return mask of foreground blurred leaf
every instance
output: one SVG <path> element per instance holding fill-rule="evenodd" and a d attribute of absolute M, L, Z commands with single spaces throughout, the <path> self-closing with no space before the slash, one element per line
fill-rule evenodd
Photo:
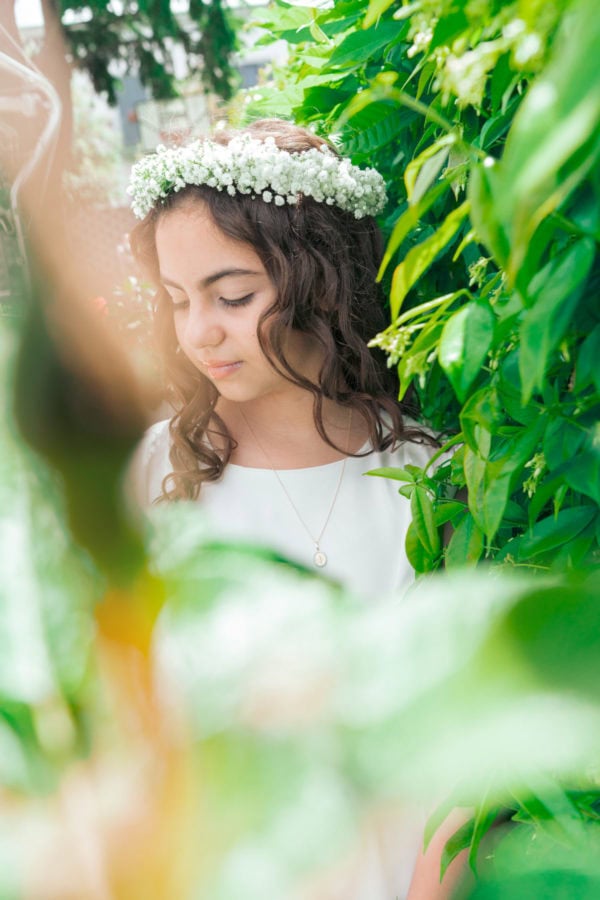
<path fill-rule="evenodd" d="M 595 53 L 600 42 L 600 21 L 595 0 L 575 0 L 567 11 L 554 47 L 552 61 L 531 88 L 520 107 L 508 136 L 500 167 L 502 174 L 494 189 L 494 202 L 504 228 L 510 233 L 511 248 L 508 269 L 510 278 L 514 278 L 525 256 L 529 239 L 543 218 L 559 206 L 590 170 L 600 153 L 600 71 L 596 63 Z"/>

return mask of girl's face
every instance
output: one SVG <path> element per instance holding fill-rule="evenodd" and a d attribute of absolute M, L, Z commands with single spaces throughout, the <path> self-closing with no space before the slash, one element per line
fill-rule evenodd
<path fill-rule="evenodd" d="M 223 398 L 235 402 L 247 402 L 266 397 L 277 398 L 294 389 L 293 385 L 276 372 L 260 348 L 257 332 L 260 315 L 276 301 L 277 292 L 253 246 L 235 240 L 223 233 L 214 222 L 204 204 L 196 203 L 163 214 L 158 223 L 155 236 L 161 281 L 172 302 L 175 331 L 182 350 L 194 365 L 213 382 Z M 285 350 L 287 359 L 297 372 L 314 378 L 319 365 L 305 335 L 292 330 Z"/>

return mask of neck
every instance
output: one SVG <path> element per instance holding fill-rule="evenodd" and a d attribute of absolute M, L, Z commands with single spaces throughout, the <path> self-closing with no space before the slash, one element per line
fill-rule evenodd
<path fill-rule="evenodd" d="M 217 411 L 238 444 L 231 457 L 232 464 L 260 468 L 304 468 L 326 464 L 338 460 L 362 447 L 368 437 L 360 415 L 351 416 L 350 410 L 326 399 L 323 404 L 323 423 L 330 440 L 338 446 L 339 450 L 324 441 L 317 429 L 313 413 L 313 397 L 308 391 L 299 389 L 285 398 L 285 402 L 275 407 L 270 396 L 268 404 L 260 399 L 241 404 L 223 401 L 217 404 Z"/>

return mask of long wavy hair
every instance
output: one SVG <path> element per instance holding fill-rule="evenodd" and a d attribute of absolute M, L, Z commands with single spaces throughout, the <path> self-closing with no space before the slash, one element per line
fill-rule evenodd
<path fill-rule="evenodd" d="M 368 349 L 367 342 L 386 325 L 383 300 L 376 277 L 382 253 L 382 237 L 372 216 L 357 220 L 353 214 L 303 196 L 296 205 L 276 206 L 240 193 L 233 196 L 204 185 L 184 187 L 156 206 L 132 232 L 131 243 L 135 257 L 156 286 L 155 333 L 167 383 L 168 398 L 176 412 L 170 422 L 172 472 L 163 480 L 161 499 L 197 498 L 203 483 L 219 480 L 236 444 L 215 409 L 219 395 L 214 385 L 179 351 L 170 299 L 160 283 L 155 242 L 156 225 L 164 213 L 197 202 L 203 203 L 222 233 L 254 247 L 278 293 L 275 303 L 261 315 L 257 334 L 261 349 L 273 367 L 288 380 L 312 393 L 314 422 L 323 441 L 344 453 L 328 436 L 323 419 L 323 402 L 325 397 L 359 414 L 367 425 L 370 443 L 374 450 L 386 450 L 406 440 L 428 440 L 420 429 L 405 427 L 397 398 L 397 380 L 387 367 L 384 353 Z M 259 120 L 243 130 L 258 139 L 272 136 L 279 148 L 300 153 L 327 143 L 307 130 L 280 120 Z M 283 349 L 290 328 L 311 336 L 321 349 L 323 362 L 317 381 L 313 382 L 290 366 Z M 206 438 L 208 428 L 221 436 L 219 451 Z M 233 135 L 221 131 L 212 140 L 226 145 Z"/>

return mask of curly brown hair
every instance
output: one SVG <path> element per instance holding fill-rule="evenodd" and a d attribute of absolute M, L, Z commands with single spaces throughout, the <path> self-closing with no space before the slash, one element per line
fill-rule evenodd
<path fill-rule="evenodd" d="M 382 237 L 372 216 L 357 220 L 353 214 L 303 196 L 296 205 L 276 206 L 239 193 L 233 196 L 207 186 L 187 186 L 159 203 L 132 232 L 131 243 L 134 255 L 157 287 L 155 320 L 157 341 L 175 414 L 170 423 L 172 473 L 164 479 L 162 499 L 197 498 L 203 482 L 219 480 L 236 444 L 215 409 L 219 394 L 213 384 L 178 349 L 171 303 L 160 283 L 154 231 L 162 214 L 197 201 L 205 205 L 217 226 L 230 237 L 253 246 L 277 291 L 277 301 L 261 315 L 258 332 L 259 345 L 273 367 L 288 380 L 312 393 L 314 423 L 323 441 L 344 453 L 328 436 L 323 419 L 323 400 L 327 398 L 361 415 L 367 425 L 370 443 L 374 450 L 385 450 L 405 440 L 428 440 L 421 430 L 405 427 L 397 399 L 397 382 L 381 351 L 371 351 L 366 343 L 386 325 L 383 300 L 376 276 L 382 253 Z M 310 132 L 285 121 L 268 119 L 255 122 L 243 131 L 260 140 L 271 135 L 280 149 L 300 153 L 327 143 Z M 322 350 L 323 363 L 316 383 L 294 370 L 284 355 L 285 337 L 291 328 L 312 336 Z M 205 438 L 208 428 L 221 436 L 222 447 L 218 452 Z M 212 140 L 226 145 L 233 135 L 221 131 Z"/>

